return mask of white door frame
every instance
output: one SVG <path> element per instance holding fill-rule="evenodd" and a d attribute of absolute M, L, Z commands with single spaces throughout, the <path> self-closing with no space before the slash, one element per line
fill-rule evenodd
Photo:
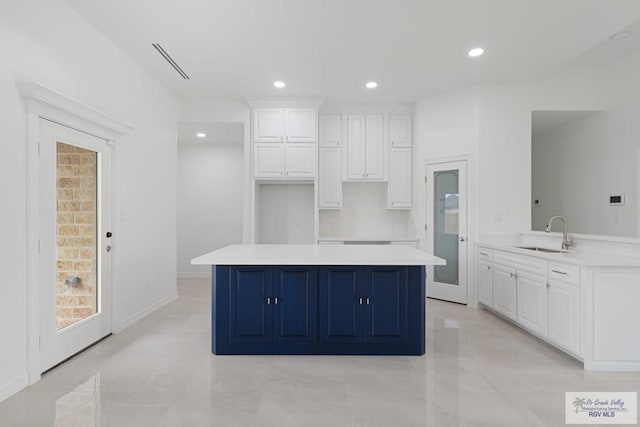
<path fill-rule="evenodd" d="M 129 133 L 134 129 L 125 123 L 102 112 L 58 93 L 36 82 L 19 82 L 17 87 L 25 102 L 26 142 L 26 202 L 27 237 L 26 295 L 27 311 L 26 315 L 27 325 L 27 369 L 28 383 L 33 384 L 41 379 L 39 360 L 39 342 L 40 328 L 39 303 L 40 299 L 39 284 L 38 246 L 40 238 L 39 231 L 39 164 L 38 151 L 39 123 L 42 118 L 97 137 L 106 140 L 109 145 L 114 146 L 118 137 Z M 112 172 L 116 161 L 115 150 L 113 150 Z M 112 173 L 114 191 L 117 186 L 115 174 Z M 117 224 L 113 223 L 114 233 L 117 237 Z M 113 190 L 114 204 L 117 199 Z M 113 259 L 112 268 L 118 260 Z M 114 281 L 113 291 L 115 295 L 115 279 Z"/>
<path fill-rule="evenodd" d="M 457 162 L 466 162 L 467 172 L 467 231 L 466 235 L 467 279 L 467 306 L 477 306 L 476 276 L 472 273 L 476 271 L 474 252 L 478 219 L 475 210 L 476 176 L 474 158 L 473 154 L 462 154 L 457 156 L 436 157 L 425 160 L 421 171 L 422 175 L 426 174 L 427 167 L 439 164 Z M 424 248 L 428 249 L 428 232 L 431 232 L 433 224 L 426 224 L 428 202 L 426 199 L 426 182 L 420 197 L 425 197 L 424 211 L 422 217 L 425 221 L 425 227 L 429 230 L 424 230 Z M 433 274 L 433 267 L 428 267 L 428 274 Z"/>

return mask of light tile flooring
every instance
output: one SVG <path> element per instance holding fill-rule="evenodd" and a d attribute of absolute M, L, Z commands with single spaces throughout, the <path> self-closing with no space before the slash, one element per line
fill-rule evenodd
<path fill-rule="evenodd" d="M 119 334 L 111 337 L 46 375 L 39 383 L 0 403 L 0 427 L 25 426 L 172 426 L 435 426 L 564 426 L 564 391 L 640 391 L 640 373 L 590 373 L 584 371 L 579 363 L 486 311 L 438 301 L 428 300 L 427 354 L 423 357 L 259 356 L 215 356 L 210 353 L 210 302 L 208 282 L 192 279 L 179 282 L 180 298 Z"/>

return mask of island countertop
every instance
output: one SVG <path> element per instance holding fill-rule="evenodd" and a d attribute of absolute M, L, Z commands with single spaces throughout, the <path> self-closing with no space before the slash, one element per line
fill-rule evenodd
<path fill-rule="evenodd" d="M 414 266 L 445 265 L 446 261 L 431 254 L 403 245 L 312 245 L 289 244 L 277 245 L 242 244 L 229 246 L 192 259 L 190 264 L 197 265 L 329 265 L 383 265 L 390 266 L 395 265 Z"/>

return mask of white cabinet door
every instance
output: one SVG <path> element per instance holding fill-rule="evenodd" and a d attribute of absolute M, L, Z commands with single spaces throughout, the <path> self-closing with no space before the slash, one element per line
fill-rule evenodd
<path fill-rule="evenodd" d="M 340 209 L 342 201 L 342 186 L 340 160 L 340 147 L 321 147 L 319 150 L 319 169 L 318 184 L 319 202 L 318 204 L 320 209 Z"/>
<path fill-rule="evenodd" d="M 516 277 L 516 270 L 513 268 L 499 264 L 494 264 L 494 295 L 493 308 L 497 311 L 510 318 L 517 321 Z"/>
<path fill-rule="evenodd" d="M 320 123 L 319 128 L 319 142 L 320 146 L 339 146 L 342 138 L 341 133 L 341 121 L 339 115 L 322 115 L 319 119 Z"/>
<path fill-rule="evenodd" d="M 549 321 L 548 336 L 549 340 L 558 345 L 580 356 L 579 325 L 579 288 L 575 286 L 570 285 L 550 279 L 548 293 L 548 317 Z"/>
<path fill-rule="evenodd" d="M 412 144 L 412 121 L 410 115 L 392 115 L 389 119 L 390 145 L 392 147 L 410 147 Z"/>
<path fill-rule="evenodd" d="M 316 174 L 315 170 L 316 160 L 315 152 L 316 148 L 316 144 L 294 143 L 287 143 L 285 146 L 285 155 L 286 159 L 285 168 L 285 177 L 290 178 L 314 178 Z"/>
<path fill-rule="evenodd" d="M 285 136 L 287 142 L 317 142 L 317 133 L 316 110 L 311 108 L 290 108 L 285 110 L 285 123 L 286 129 Z"/>
<path fill-rule="evenodd" d="M 284 123 L 283 108 L 256 108 L 254 111 L 254 142 L 282 142 L 284 134 L 283 129 Z"/>
<path fill-rule="evenodd" d="M 365 178 L 368 180 L 384 180 L 384 117 L 381 115 L 367 115 L 365 119 Z"/>
<path fill-rule="evenodd" d="M 284 148 L 284 144 L 280 143 L 254 143 L 254 154 L 253 158 L 254 166 L 254 178 L 279 178 L 284 176 L 283 152 Z"/>
<path fill-rule="evenodd" d="M 347 122 L 347 178 L 350 179 L 360 180 L 365 179 L 365 152 L 366 148 L 365 141 L 366 134 L 365 127 L 365 115 L 349 115 Z"/>
<path fill-rule="evenodd" d="M 517 281 L 517 298 L 518 302 L 517 309 L 517 320 L 519 324 L 542 336 L 547 336 L 547 296 L 546 277 L 534 275 L 518 272 Z"/>
<path fill-rule="evenodd" d="M 342 208 L 342 180 L 340 166 L 340 148 L 336 147 L 321 147 L 319 151 L 320 155 L 320 169 L 318 172 L 318 207 L 321 209 L 338 209 Z"/>
<path fill-rule="evenodd" d="M 493 296 L 494 288 L 493 290 L 494 283 L 493 268 L 492 263 L 480 260 L 479 259 L 478 266 L 478 301 L 489 307 L 493 307 Z"/>
<path fill-rule="evenodd" d="M 389 154 L 389 173 L 388 190 L 387 194 L 388 198 L 388 209 L 407 209 L 411 208 L 412 192 L 412 167 L 411 147 L 408 148 L 391 148 Z"/>

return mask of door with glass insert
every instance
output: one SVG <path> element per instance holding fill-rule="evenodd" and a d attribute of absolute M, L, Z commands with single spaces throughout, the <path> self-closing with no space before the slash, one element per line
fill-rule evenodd
<path fill-rule="evenodd" d="M 45 371 L 111 333 L 111 242 L 110 193 L 111 150 L 105 140 L 41 119 L 39 133 L 39 280 L 40 371 Z"/>
<path fill-rule="evenodd" d="M 443 266 L 435 266 L 428 271 L 427 296 L 438 299 L 467 304 L 467 244 L 466 240 L 467 232 L 467 191 L 466 162 L 461 161 L 427 165 L 426 176 L 426 226 L 426 234 L 427 250 L 437 256 L 446 260 L 447 264 Z"/>

